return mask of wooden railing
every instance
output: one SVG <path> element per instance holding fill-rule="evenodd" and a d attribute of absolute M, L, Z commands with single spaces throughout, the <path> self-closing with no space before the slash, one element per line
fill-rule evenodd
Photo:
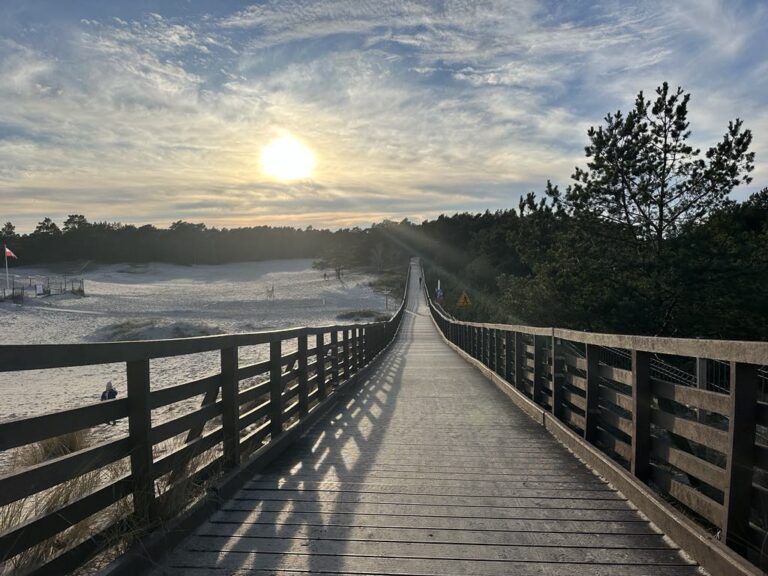
<path fill-rule="evenodd" d="M 16 525 L 7 526 L 0 536 L 0 565 L 46 541 L 61 536 L 64 531 L 122 501 L 127 504 L 128 514 L 95 522 L 99 529 L 73 545 L 62 537 L 62 552 L 36 568 L 37 573 L 60 574 L 69 572 L 127 533 L 142 534 L 179 509 L 168 503 L 186 499 L 191 487 L 258 455 L 332 399 L 338 387 L 372 361 L 395 337 L 404 313 L 405 301 L 389 321 L 182 339 L 130 342 L 53 345 L 0 345 L 0 371 L 7 372 L 114 363 L 124 363 L 127 377 L 127 395 L 121 399 L 0 423 L 0 453 L 22 449 L 28 445 L 98 426 L 110 421 L 128 418 L 128 434 L 0 476 L 0 512 L 70 482 L 83 475 L 97 473 L 123 461 L 126 465 L 122 474 L 102 474 L 99 485 L 88 493 L 51 507 Z M 212 351 L 220 352 L 220 372 L 190 382 L 152 390 L 150 360 Z M 200 407 L 156 424 L 158 410 L 202 396 Z M 268 360 L 247 365 L 239 364 L 240 347 L 269 346 Z M 182 438 L 172 449 L 158 456 L 157 446 L 173 438 Z M 288 343 L 296 350 L 285 354 Z"/>
<path fill-rule="evenodd" d="M 648 484 L 734 550 L 759 565 L 765 566 L 768 519 L 768 404 L 765 366 L 768 362 L 768 343 L 662 338 L 589 333 L 563 329 L 464 322 L 456 320 L 437 308 L 427 294 L 432 315 L 443 336 L 519 392 L 624 467 L 627 473 Z M 712 381 L 718 371 L 718 382 Z"/>

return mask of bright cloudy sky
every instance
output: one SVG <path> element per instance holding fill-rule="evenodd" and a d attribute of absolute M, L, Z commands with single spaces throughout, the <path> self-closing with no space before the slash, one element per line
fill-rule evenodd
<path fill-rule="evenodd" d="M 586 1 L 510 0 L 506 1 L 270 0 L 253 4 L 225 1 L 0 0 L 0 218 L 27 232 L 46 215 L 60 222 L 69 213 L 83 213 L 90 219 L 166 225 L 177 218 L 221 226 L 272 224 L 337 226 L 369 223 L 384 218 L 428 218 L 437 214 L 514 207 L 522 193 L 542 190 L 547 179 L 565 186 L 576 164 L 582 164 L 587 129 L 611 110 L 630 108 L 639 89 L 649 93 L 664 80 L 692 92 L 691 117 L 694 141 L 708 147 L 721 137 L 729 119 L 739 116 L 754 133 L 755 183 L 736 192 L 737 199 L 768 184 L 768 3 L 762 0 Z M 315 151 L 317 167 L 310 178 L 282 183 L 262 173 L 261 148 L 287 131 Z"/>

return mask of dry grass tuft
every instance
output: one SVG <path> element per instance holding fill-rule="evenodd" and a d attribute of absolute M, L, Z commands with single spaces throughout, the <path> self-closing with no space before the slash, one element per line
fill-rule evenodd
<path fill-rule="evenodd" d="M 93 471 L 85 474 L 47 490 L 0 508 L 0 531 L 9 530 L 36 517 L 49 514 L 96 489 L 100 484 L 100 471 Z M 92 521 L 88 519 L 7 560 L 4 573 L 11 574 L 27 571 L 52 559 L 65 549 L 85 539 L 90 534 Z M 83 449 L 88 446 L 87 431 L 81 431 L 49 439 L 25 447 L 15 453 L 11 463 L 11 470 L 21 470 Z"/>

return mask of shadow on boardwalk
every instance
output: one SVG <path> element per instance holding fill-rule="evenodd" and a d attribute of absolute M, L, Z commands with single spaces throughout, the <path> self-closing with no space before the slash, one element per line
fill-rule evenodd
<path fill-rule="evenodd" d="M 591 472 L 507 400 L 505 396 L 440 340 L 418 290 L 417 274 L 412 274 L 408 309 L 399 337 L 372 375 L 340 404 L 333 416 L 319 423 L 262 476 L 255 477 L 220 511 L 168 556 L 159 574 L 325 574 L 541 576 L 584 574 L 600 576 L 619 575 L 690 576 L 699 570 L 628 504 L 623 496 Z"/>

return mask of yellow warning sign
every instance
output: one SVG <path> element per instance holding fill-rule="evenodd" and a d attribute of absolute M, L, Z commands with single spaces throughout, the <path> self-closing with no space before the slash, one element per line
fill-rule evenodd
<path fill-rule="evenodd" d="M 467 307 L 472 305 L 472 304 L 466 292 L 462 292 L 462 293 L 458 300 L 457 301 L 456 305 L 459 307 Z"/>

